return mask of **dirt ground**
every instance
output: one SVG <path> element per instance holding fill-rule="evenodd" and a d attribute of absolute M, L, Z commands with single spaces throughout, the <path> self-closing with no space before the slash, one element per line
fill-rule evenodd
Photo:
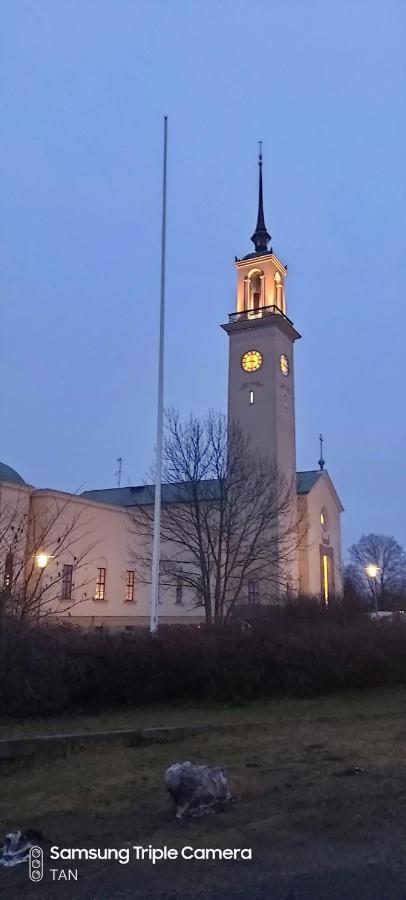
<path fill-rule="evenodd" d="M 26 865 L 0 871 L 0 896 L 12 900 L 57 900 L 111 900 L 125 897 L 173 900 L 180 898 L 216 898 L 224 895 L 237 897 L 272 896 L 260 886 L 271 879 L 282 882 L 304 872 L 309 878 L 338 869 L 381 866 L 396 872 L 403 864 L 406 830 L 406 690 L 389 690 L 313 701 L 282 701 L 240 709 L 238 717 L 231 713 L 229 728 L 173 742 L 132 748 L 98 745 L 30 761 L 0 764 L 0 833 L 31 827 L 42 831 L 46 874 L 41 884 L 30 884 Z M 231 778 L 235 799 L 233 806 L 220 814 L 185 823 L 178 823 L 162 782 L 166 766 L 185 759 L 223 765 Z M 168 860 L 155 865 L 132 858 L 127 866 L 114 862 L 50 862 L 49 846 L 67 847 L 128 848 L 134 845 L 205 848 L 252 848 L 253 861 Z M 77 869 L 78 881 L 52 881 L 49 868 Z M 191 720 L 190 711 L 184 716 L 178 711 L 179 725 Z M 399 894 L 384 896 L 384 900 L 398 900 Z M 194 717 L 211 719 L 208 711 L 198 716 Z"/>

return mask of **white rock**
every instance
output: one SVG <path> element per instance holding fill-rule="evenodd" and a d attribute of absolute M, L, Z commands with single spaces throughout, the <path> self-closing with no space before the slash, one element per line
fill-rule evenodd
<path fill-rule="evenodd" d="M 189 761 L 170 766 L 165 773 L 165 784 L 176 805 L 176 817 L 181 818 L 200 815 L 215 811 L 231 801 L 232 797 L 226 773 L 221 767 L 211 767 L 204 765 L 196 765 Z"/>

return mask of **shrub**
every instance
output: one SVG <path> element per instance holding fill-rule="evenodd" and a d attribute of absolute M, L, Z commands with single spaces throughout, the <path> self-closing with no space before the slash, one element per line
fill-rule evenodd
<path fill-rule="evenodd" d="M 310 615 L 296 614 L 292 608 L 285 614 L 245 632 L 237 625 L 212 630 L 187 627 L 163 627 L 155 639 L 143 630 L 130 633 L 97 634 L 61 626 L 20 624 L 3 620 L 0 631 L 0 714 L 18 716 L 51 714 L 76 709 L 93 709 L 101 706 L 132 705 L 179 700 L 241 701 L 287 694 L 309 696 L 336 691 L 406 683 L 406 627 L 398 623 L 376 623 L 357 615 L 348 619 L 342 612 L 311 611 Z"/>

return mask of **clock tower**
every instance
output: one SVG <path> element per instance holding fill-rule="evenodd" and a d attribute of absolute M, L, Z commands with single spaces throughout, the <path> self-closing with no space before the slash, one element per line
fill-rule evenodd
<path fill-rule="evenodd" d="M 252 239 L 255 251 L 236 261 L 237 279 L 237 298 L 236 311 L 230 314 L 228 323 L 221 326 L 229 336 L 228 422 L 238 424 L 243 434 L 248 437 L 253 451 L 257 450 L 275 466 L 282 483 L 292 490 L 292 522 L 297 522 L 295 423 L 294 396 L 294 364 L 293 359 L 294 343 L 300 336 L 287 314 L 285 287 L 287 268 L 268 247 L 271 237 L 266 228 L 263 209 L 262 152 L 259 153 L 259 191 L 257 224 Z M 291 563 L 282 567 L 278 578 L 283 593 L 290 589 L 295 593 L 298 586 L 298 554 L 293 550 Z"/>
<path fill-rule="evenodd" d="M 251 239 L 256 249 L 241 259 L 236 259 L 237 281 L 237 310 L 229 315 L 229 322 L 221 327 L 229 334 L 228 421 L 238 423 L 243 433 L 250 438 L 251 446 L 267 456 L 292 488 L 296 486 L 296 470 L 293 344 L 300 336 L 287 315 L 285 288 L 287 269 L 268 246 L 271 237 L 266 228 L 263 209 L 262 152 L 259 153 L 259 192 L 257 226 Z"/>

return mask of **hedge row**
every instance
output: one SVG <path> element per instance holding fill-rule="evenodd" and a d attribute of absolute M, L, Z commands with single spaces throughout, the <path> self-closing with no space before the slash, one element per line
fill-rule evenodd
<path fill-rule="evenodd" d="M 156 639 L 143 632 L 104 634 L 86 633 L 62 627 L 17 625 L 3 622 L 0 631 L 0 714 L 18 716 L 59 713 L 66 711 L 179 700 L 205 700 L 238 701 L 282 695 L 310 696 L 348 689 L 366 689 L 371 687 L 406 683 L 406 627 L 399 624 L 374 623 L 363 619 L 344 622 L 322 615 L 308 621 L 293 617 L 246 631 L 236 628 L 224 628 L 212 631 L 178 627 L 162 629 Z"/>

